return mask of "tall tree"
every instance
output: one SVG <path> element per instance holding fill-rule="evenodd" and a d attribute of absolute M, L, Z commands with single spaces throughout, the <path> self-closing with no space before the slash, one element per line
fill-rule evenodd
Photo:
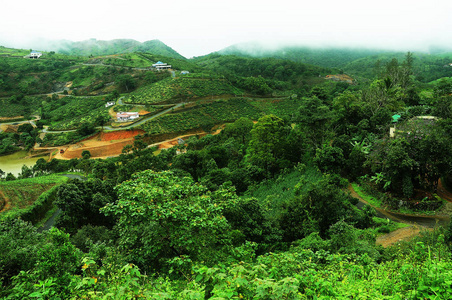
<path fill-rule="evenodd" d="M 119 242 L 120 247 L 128 253 L 132 255 L 131 259 L 142 266 L 155 268 L 166 264 L 168 260 L 177 257 L 187 256 L 193 259 L 203 259 L 207 261 L 215 260 L 215 253 L 224 245 L 229 243 L 228 234 L 230 227 L 226 219 L 222 214 L 225 203 L 235 200 L 235 196 L 227 191 L 220 191 L 216 194 L 211 194 L 203 186 L 195 184 L 190 177 L 179 178 L 170 171 L 158 172 L 147 170 L 133 175 L 130 181 L 123 182 L 117 188 L 119 198 L 116 203 L 105 206 L 102 210 L 106 215 L 112 215 L 118 218 L 117 228 L 120 237 Z"/>
<path fill-rule="evenodd" d="M 267 115 L 260 118 L 251 131 L 251 137 L 248 149 L 247 150 L 247 158 L 248 162 L 261 168 L 271 173 L 277 172 L 280 168 L 284 150 L 283 147 L 284 139 L 289 132 L 282 119 L 274 115 Z"/>

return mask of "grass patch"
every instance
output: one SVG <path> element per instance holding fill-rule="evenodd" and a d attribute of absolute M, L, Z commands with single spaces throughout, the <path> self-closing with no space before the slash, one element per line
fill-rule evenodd
<path fill-rule="evenodd" d="M 355 191 L 361 198 L 372 206 L 386 210 L 403 214 L 414 215 L 435 215 L 437 211 L 421 210 L 414 210 L 404 207 L 402 207 L 398 209 L 388 209 L 388 205 L 387 205 L 380 199 L 367 194 L 357 183 L 351 183 L 352 186 Z M 445 202 L 443 199 L 443 204 L 442 206 L 437 209 L 441 210 Z"/>
<path fill-rule="evenodd" d="M 318 182 L 322 178 L 322 174 L 313 166 L 300 169 L 296 168 L 287 173 L 281 174 L 276 178 L 262 182 L 255 188 L 248 191 L 244 197 L 253 197 L 258 199 L 263 206 L 267 208 L 266 211 L 269 217 L 277 217 L 281 212 L 281 208 L 284 203 L 295 196 L 295 188 L 298 184 L 298 190 L 302 193 L 307 189 L 310 183 Z"/>
<path fill-rule="evenodd" d="M 8 204 L 8 211 L 25 208 L 33 204 L 40 195 L 54 186 L 67 181 L 68 177 L 54 175 L 23 179 L 11 181 L 4 181 L 0 182 L 0 187 L 1 197 L 5 197 Z"/>
<path fill-rule="evenodd" d="M 383 206 L 383 202 L 380 200 L 376 198 L 365 193 L 358 184 L 353 182 L 351 184 L 356 193 L 365 201 L 371 205 L 380 208 L 384 208 Z"/>
<path fill-rule="evenodd" d="M 385 219 L 377 217 L 373 217 L 373 220 L 374 224 L 373 228 L 369 228 L 368 230 L 372 232 L 377 236 L 386 234 L 397 230 L 403 228 L 411 226 L 410 224 L 397 222 L 387 219 Z"/>
<path fill-rule="evenodd" d="M 47 211 L 45 215 L 40 221 L 33 225 L 37 228 L 43 227 L 47 220 L 51 218 L 53 214 L 57 211 L 58 207 L 55 205 L 53 205 L 52 208 Z"/>

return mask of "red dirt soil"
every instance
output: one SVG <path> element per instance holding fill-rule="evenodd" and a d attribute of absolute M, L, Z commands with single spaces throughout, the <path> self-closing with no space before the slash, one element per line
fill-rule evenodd
<path fill-rule="evenodd" d="M 91 138 L 87 139 L 75 144 L 58 148 L 63 150 L 63 154 L 58 151 L 52 158 L 67 160 L 74 158 L 81 158 L 83 151 L 87 150 L 91 153 L 91 158 L 106 158 L 121 155 L 123 148 L 127 145 L 133 145 L 135 135 L 144 134 L 144 131 L 138 130 L 131 130 L 129 131 L 118 131 L 98 134 Z M 191 136 L 203 136 L 208 133 L 202 132 L 204 133 L 189 134 L 180 136 L 157 143 L 149 146 L 158 146 L 159 149 L 166 149 L 174 146 L 178 144 L 178 138 L 186 139 Z M 222 127 L 220 127 L 212 134 L 217 134 L 221 131 Z"/>
<path fill-rule="evenodd" d="M 132 138 L 140 134 L 144 134 L 145 132 L 141 130 L 132 130 L 128 131 L 116 131 L 104 133 L 101 133 L 100 138 L 100 140 L 105 141 L 121 140 L 126 139 Z"/>

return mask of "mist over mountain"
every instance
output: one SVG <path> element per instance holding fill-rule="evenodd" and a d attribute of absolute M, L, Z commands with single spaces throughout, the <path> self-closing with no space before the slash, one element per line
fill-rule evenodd
<path fill-rule="evenodd" d="M 258 58 L 273 57 L 273 58 L 286 59 L 293 61 L 327 67 L 341 68 L 351 62 L 361 58 L 384 53 L 394 53 L 395 51 L 379 49 L 365 48 L 359 47 L 353 48 L 335 47 L 331 46 L 325 47 L 313 47 L 301 45 L 277 45 L 265 44 L 257 42 L 250 42 L 248 43 L 244 43 L 236 44 L 221 50 L 217 53 L 224 55 L 232 55 Z"/>
<path fill-rule="evenodd" d="M 53 51 L 64 54 L 71 55 L 90 56 L 107 55 L 137 52 L 145 52 L 168 57 L 180 59 L 184 59 L 186 58 L 164 43 L 157 39 L 143 42 L 144 43 L 131 39 L 98 40 L 95 38 L 81 41 L 57 40 L 43 40 L 28 44 L 27 46 L 35 50 L 46 51 Z"/>

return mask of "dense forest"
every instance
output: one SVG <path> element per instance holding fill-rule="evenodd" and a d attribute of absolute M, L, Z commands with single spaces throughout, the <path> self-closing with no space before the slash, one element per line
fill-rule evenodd
<path fill-rule="evenodd" d="M 355 50 L 311 50 L 301 49 L 256 55 L 234 49 L 191 59 L 151 52 L 161 43 L 145 46 L 127 41 L 128 48 L 117 41 L 104 54 L 81 52 L 46 53 L 38 60 L 25 59 L 23 50 L 0 48 L 0 101 L 5 109 L 1 111 L 0 155 L 46 147 L 58 153 L 58 146 L 73 144 L 107 132 L 141 131 L 117 156 L 99 159 L 86 150 L 73 159 L 40 159 L 31 167 L 24 165 L 18 176 L 0 170 L 0 295 L 1 299 L 449 299 L 452 292 L 452 228 L 449 224 L 450 204 L 447 190 L 452 189 L 452 62 L 447 54 L 432 55 Z M 144 110 L 154 118 L 115 128 L 114 112 Z M 416 236 L 384 245 L 376 240 L 402 230 L 416 230 Z M 161 149 L 153 143 L 195 132 L 171 148 Z M 156 71 L 151 65 L 159 60 L 174 65 L 170 71 Z M 113 56 L 120 47 L 132 50 Z M 104 104 L 117 101 L 111 110 Z"/>

